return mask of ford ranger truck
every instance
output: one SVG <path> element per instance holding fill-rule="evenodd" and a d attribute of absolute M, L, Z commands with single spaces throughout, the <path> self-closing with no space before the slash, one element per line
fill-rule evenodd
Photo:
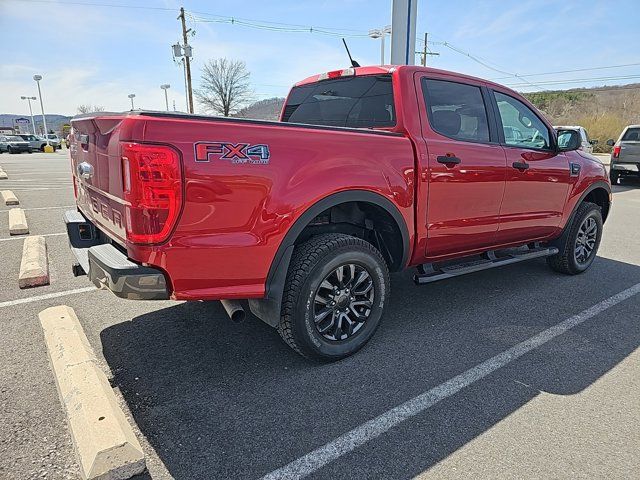
<path fill-rule="evenodd" d="M 133 299 L 220 300 L 232 320 L 243 319 L 246 304 L 252 313 L 274 328 L 295 351 L 311 359 L 336 360 L 356 352 L 370 339 L 380 324 L 390 293 L 389 273 L 416 266 L 415 283 L 423 284 L 543 256 L 554 271 L 572 275 L 586 271 L 595 259 L 611 200 L 610 183 L 602 162 L 579 150 L 580 140 L 575 130 L 556 130 L 523 96 L 501 85 L 465 75 L 417 66 L 375 66 L 343 69 L 309 77 L 292 87 L 278 122 L 147 111 L 75 116 L 70 151 L 77 208 L 64 214 L 75 262 L 74 272 L 121 297 Z"/>

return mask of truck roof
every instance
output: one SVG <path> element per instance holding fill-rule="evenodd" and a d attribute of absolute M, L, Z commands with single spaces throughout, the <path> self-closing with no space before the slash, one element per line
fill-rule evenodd
<path fill-rule="evenodd" d="M 505 87 L 503 85 L 481 78 L 457 72 L 429 67 L 409 65 L 380 65 L 376 66 L 369 66 L 355 67 L 355 76 L 390 74 L 396 71 L 402 71 L 408 74 L 415 72 L 430 72 L 449 76 L 455 78 L 479 81 L 495 86 Z M 324 78 L 325 73 L 316 74 L 306 78 L 294 84 L 294 86 L 301 86 L 307 84 L 318 82 Z M 343 68 L 336 71 L 344 70 Z"/>

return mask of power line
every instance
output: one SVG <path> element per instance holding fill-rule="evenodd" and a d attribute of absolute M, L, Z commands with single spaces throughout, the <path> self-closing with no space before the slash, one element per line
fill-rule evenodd
<path fill-rule="evenodd" d="M 543 76 L 548 75 L 579 72 L 599 70 L 617 68 L 621 68 L 635 66 L 640 66 L 640 63 L 631 63 L 627 64 L 615 65 L 584 68 L 574 69 L 540 73 L 518 75 L 522 77 Z M 512 77 L 498 77 L 490 80 L 497 80 L 506 79 Z"/>
<path fill-rule="evenodd" d="M 137 9 L 147 10 L 166 11 L 175 12 L 176 8 L 158 7 L 135 5 L 129 5 L 95 2 L 85 2 L 61 0 L 20 0 L 21 2 L 40 3 L 44 4 L 61 5 L 90 6 L 114 8 Z M 17 2 L 19 0 L 12 0 Z"/>
<path fill-rule="evenodd" d="M 625 80 L 636 79 L 640 78 L 640 75 L 628 75 L 624 76 L 619 76 L 597 77 L 578 79 L 553 80 L 547 81 L 539 82 L 539 85 L 546 85 L 579 83 L 586 82 L 602 81 Z M 507 86 L 516 87 L 526 86 L 525 82 L 518 84 L 507 84 Z"/>

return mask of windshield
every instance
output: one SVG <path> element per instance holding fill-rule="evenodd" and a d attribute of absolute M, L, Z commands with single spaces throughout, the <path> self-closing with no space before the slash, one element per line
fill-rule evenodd
<path fill-rule="evenodd" d="M 625 133 L 622 138 L 621 141 L 640 141 L 640 128 L 629 128 Z"/>
<path fill-rule="evenodd" d="M 316 83 L 293 88 L 290 94 L 284 110 L 282 121 L 309 124 L 360 128 L 389 127 L 394 126 L 396 121 L 393 97 L 392 79 L 390 75 L 351 77 L 320 81 Z"/>

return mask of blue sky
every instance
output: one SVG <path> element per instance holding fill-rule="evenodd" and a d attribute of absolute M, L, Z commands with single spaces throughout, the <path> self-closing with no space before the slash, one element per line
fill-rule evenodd
<path fill-rule="evenodd" d="M 182 69 L 172 62 L 170 45 L 180 39 L 180 25 L 176 18 L 181 4 L 198 19 L 187 22 L 196 32 L 190 40 L 194 49 L 194 84 L 199 84 L 200 67 L 206 59 L 225 56 L 247 62 L 256 99 L 285 95 L 292 83 L 313 74 L 349 65 L 339 36 L 274 31 L 223 22 L 219 16 L 344 30 L 353 55 L 362 65 L 380 63 L 380 42 L 366 37 L 368 30 L 391 24 L 391 0 L 334 0 L 190 1 L 75 0 L 75 3 L 104 3 L 152 8 L 122 8 L 69 4 L 67 0 L 37 2 L 22 0 L 0 0 L 0 30 L 4 47 L 0 69 L 0 113 L 29 113 L 21 95 L 37 95 L 33 74 L 41 74 L 46 113 L 74 114 L 79 103 L 98 104 L 116 112 L 130 108 L 128 93 L 135 93 L 137 108 L 164 109 L 164 97 L 158 85 L 169 82 L 170 103 L 175 99 L 177 108 L 185 110 Z M 523 91 L 640 82 L 640 7 L 637 1 L 547 1 L 543 0 L 497 1 L 452 1 L 419 0 L 417 30 L 420 39 L 427 30 L 433 42 L 446 42 L 459 52 L 444 44 L 429 46 L 441 56 L 428 58 L 430 65 L 499 81 Z M 512 76 L 631 64 L 635 66 L 517 78 Z M 637 75 L 638 79 L 588 80 L 597 77 L 620 77 Z M 492 68 L 488 68 L 460 52 L 468 53 Z M 572 80 L 576 83 L 545 83 Z"/>

